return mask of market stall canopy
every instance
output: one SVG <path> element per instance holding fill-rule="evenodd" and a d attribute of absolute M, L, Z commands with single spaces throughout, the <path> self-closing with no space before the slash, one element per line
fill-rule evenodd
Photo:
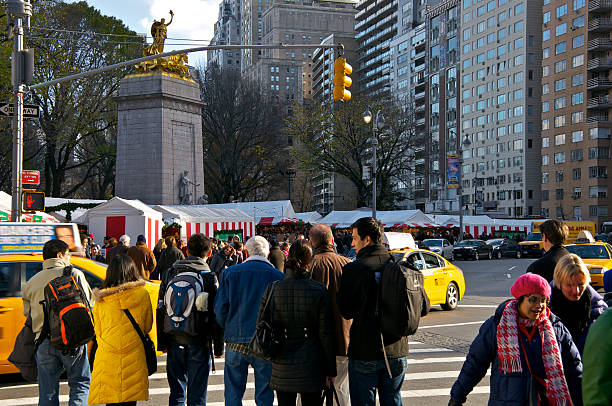
<path fill-rule="evenodd" d="M 220 209 L 238 209 L 249 215 L 255 219 L 256 224 L 261 225 L 269 225 L 292 224 L 299 221 L 289 199 L 280 201 L 248 202 L 225 203 L 221 204 L 197 205 L 192 207 L 202 207 Z"/>
<path fill-rule="evenodd" d="M 431 227 L 440 227 L 432 219 L 419 210 L 398 210 L 394 211 L 377 211 L 377 219 L 380 220 L 385 228 L 408 228 Z M 346 228 L 351 226 L 354 222 L 360 218 L 372 216 L 370 208 L 363 208 L 350 211 L 333 211 L 317 222 L 327 224 L 335 228 Z"/>
<path fill-rule="evenodd" d="M 315 211 L 310 211 L 312 212 L 308 212 L 296 213 L 296 217 L 301 221 L 304 223 L 311 224 L 317 224 L 323 217 L 322 215 Z"/>
<path fill-rule="evenodd" d="M 74 199 L 50 197 L 45 197 L 45 207 L 50 208 L 62 205 L 67 203 L 82 204 L 86 205 L 99 204 L 106 202 L 107 200 Z M 48 213 L 62 221 L 66 221 L 67 211 L 62 209 Z M 82 216 L 89 208 L 77 208 L 71 212 L 71 219 L 75 219 Z"/>
<path fill-rule="evenodd" d="M 152 208 L 162 213 L 165 222 L 169 224 L 176 223 L 181 225 L 181 237 L 187 239 L 193 234 L 203 233 L 207 236 L 212 237 L 218 236 L 218 234 L 226 234 L 233 232 L 243 238 L 252 236 L 255 234 L 253 217 L 238 209 L 218 208 L 214 208 L 206 206 L 182 205 L 157 205 Z M 229 232 L 227 233 L 220 233 L 225 231 Z"/>
<path fill-rule="evenodd" d="M 12 196 L 0 190 L 0 221 L 7 222 L 11 220 L 12 210 Z M 38 211 L 34 213 L 22 213 L 22 219 L 28 222 L 55 223 L 60 223 L 60 221 L 48 213 Z"/>
<path fill-rule="evenodd" d="M 427 214 L 428 218 L 429 217 L 436 223 L 443 227 L 451 228 L 454 227 L 459 227 L 459 216 L 448 215 L 432 214 Z"/>
<path fill-rule="evenodd" d="M 129 235 L 133 244 L 135 244 L 137 236 L 143 234 L 147 240 L 147 245 L 151 250 L 157 241 L 161 236 L 161 231 L 163 224 L 162 213 L 153 209 L 144 203 L 138 200 L 129 200 L 115 197 L 89 210 L 73 221 L 88 225 L 88 232 L 94 234 L 94 241 L 100 245 L 103 241 L 103 237 L 108 236 L 118 238 L 124 234 Z"/>

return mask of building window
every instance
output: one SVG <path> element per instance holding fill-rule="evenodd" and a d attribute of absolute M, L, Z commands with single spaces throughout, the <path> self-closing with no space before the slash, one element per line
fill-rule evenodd
<path fill-rule="evenodd" d="M 558 18 L 563 16 L 567 14 L 567 10 L 568 10 L 567 4 L 565 4 L 556 8 L 556 17 Z"/>
<path fill-rule="evenodd" d="M 592 147 L 590 148 L 589 149 L 589 159 L 609 159 L 610 157 L 610 148 L 608 147 Z"/>
<path fill-rule="evenodd" d="M 583 103 L 583 94 L 584 93 L 580 92 L 572 95 L 572 105 L 575 105 Z"/>
<path fill-rule="evenodd" d="M 574 67 L 582 66 L 584 63 L 584 54 L 580 54 L 573 57 L 572 64 L 573 68 Z"/>
<path fill-rule="evenodd" d="M 573 180 L 580 180 L 581 178 L 581 168 L 573 168 L 572 171 L 572 176 Z"/>
<path fill-rule="evenodd" d="M 547 84 L 543 84 L 542 87 L 542 94 L 549 94 L 550 92 L 550 86 L 547 82 Z"/>
<path fill-rule="evenodd" d="M 564 163 L 566 162 L 565 153 L 566 152 L 559 152 L 554 154 L 554 163 L 557 164 Z"/>
<path fill-rule="evenodd" d="M 565 124 L 565 115 L 561 115 L 559 116 L 555 116 L 554 121 L 554 127 L 557 128 L 563 127 Z"/>
<path fill-rule="evenodd" d="M 555 99 L 555 110 L 561 109 L 566 107 L 566 97 L 565 96 Z"/>
<path fill-rule="evenodd" d="M 564 59 L 560 61 L 559 61 L 554 64 L 554 69 L 555 73 L 559 73 L 565 71 L 566 69 L 566 60 Z"/>
<path fill-rule="evenodd" d="M 551 14 L 550 11 L 543 13 L 543 23 L 547 23 L 550 22 L 551 18 Z"/>
<path fill-rule="evenodd" d="M 574 0 L 573 3 L 573 9 L 576 10 L 577 10 L 584 7 L 585 5 L 586 0 Z"/>
<path fill-rule="evenodd" d="M 584 35 L 579 35 L 581 36 L 574 37 L 572 40 L 572 45 L 573 49 L 575 49 L 583 46 L 584 44 Z"/>
<path fill-rule="evenodd" d="M 543 155 L 542 158 L 542 166 L 546 166 L 549 165 L 549 156 L 547 155 Z"/>
<path fill-rule="evenodd" d="M 579 27 L 583 27 L 585 24 L 585 16 L 579 16 L 572 21 L 572 27 L 579 28 Z"/>
<path fill-rule="evenodd" d="M 573 124 L 580 123 L 584 121 L 584 113 L 583 111 L 579 111 L 571 114 L 571 123 Z"/>
<path fill-rule="evenodd" d="M 542 53 L 542 58 L 545 59 L 549 58 L 550 56 L 550 48 L 546 47 L 547 48 L 543 48 Z"/>
<path fill-rule="evenodd" d="M 549 199 L 549 191 L 547 190 L 542 190 L 542 200 L 544 201 L 548 201 Z"/>
<path fill-rule="evenodd" d="M 556 189 L 555 192 L 556 200 L 563 200 L 563 195 L 564 190 L 562 189 Z"/>
<path fill-rule="evenodd" d="M 567 31 L 567 25 L 568 24 L 564 23 L 559 25 L 555 28 L 555 36 L 559 36 L 565 34 Z"/>
<path fill-rule="evenodd" d="M 572 86 L 578 86 L 583 84 L 584 82 L 584 75 L 581 73 L 572 76 Z"/>
<path fill-rule="evenodd" d="M 577 131 L 572 132 L 572 142 L 574 143 L 583 141 L 583 131 L 581 130 Z"/>
<path fill-rule="evenodd" d="M 549 174 L 547 172 L 543 172 L 545 173 L 542 173 L 542 184 L 548 184 L 549 182 Z"/>
<path fill-rule="evenodd" d="M 571 160 L 572 162 L 581 161 L 583 160 L 583 151 L 582 149 L 578 149 L 576 150 L 572 150 L 571 153 Z"/>
<path fill-rule="evenodd" d="M 560 91 L 566 89 L 566 79 L 555 80 L 555 91 Z"/>
<path fill-rule="evenodd" d="M 542 122 L 542 130 L 546 130 L 550 129 L 550 124 L 549 119 L 543 119 Z"/>
<path fill-rule="evenodd" d="M 556 44 L 555 47 L 555 55 L 557 55 L 561 54 L 565 52 L 567 46 L 565 41 L 563 41 L 561 42 Z"/>

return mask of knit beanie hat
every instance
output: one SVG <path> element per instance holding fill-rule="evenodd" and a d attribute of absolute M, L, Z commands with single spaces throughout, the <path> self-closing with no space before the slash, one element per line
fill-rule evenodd
<path fill-rule="evenodd" d="M 551 288 L 546 279 L 539 275 L 531 273 L 527 273 L 520 276 L 515 282 L 511 288 L 511 294 L 517 299 L 523 296 L 533 294 L 539 294 L 544 296 L 550 300 L 551 294 Z"/>

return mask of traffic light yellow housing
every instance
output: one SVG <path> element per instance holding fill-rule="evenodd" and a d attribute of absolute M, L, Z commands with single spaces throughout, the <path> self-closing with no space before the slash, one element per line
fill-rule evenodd
<path fill-rule="evenodd" d="M 345 89 L 352 85 L 352 80 L 349 76 L 352 72 L 352 67 L 346 62 L 346 58 L 339 57 L 335 60 L 334 67 L 334 77 L 333 100 L 338 101 L 342 100 L 347 101 L 351 99 L 351 92 Z"/>

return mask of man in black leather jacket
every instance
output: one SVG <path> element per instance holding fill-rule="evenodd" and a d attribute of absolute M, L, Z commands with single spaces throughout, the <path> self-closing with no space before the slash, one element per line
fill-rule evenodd
<path fill-rule="evenodd" d="M 543 277 L 550 283 L 553 279 L 554 270 L 558 261 L 564 256 L 570 253 L 562 246 L 568 235 L 568 228 L 566 224 L 558 220 L 548 220 L 540 225 L 540 231 L 542 235 L 543 246 L 546 253 L 540 258 L 532 263 L 525 272 L 537 274 Z"/>
<path fill-rule="evenodd" d="M 404 377 L 407 364 L 408 346 L 408 337 L 390 337 L 383 334 L 385 350 L 392 376 L 388 375 L 381 343 L 381 332 L 375 312 L 377 295 L 376 274 L 383 271 L 386 264 L 393 259 L 386 248 L 382 245 L 383 227 L 379 221 L 371 217 L 358 219 L 351 227 L 353 238 L 352 244 L 357 254 L 356 261 L 344 265 L 337 298 L 338 306 L 343 317 L 353 321 L 350 331 L 350 341 L 348 350 L 349 366 L 349 381 L 351 404 L 365 406 L 375 405 L 375 395 L 378 390 L 380 406 L 395 405 L 402 406 L 400 390 Z"/>

